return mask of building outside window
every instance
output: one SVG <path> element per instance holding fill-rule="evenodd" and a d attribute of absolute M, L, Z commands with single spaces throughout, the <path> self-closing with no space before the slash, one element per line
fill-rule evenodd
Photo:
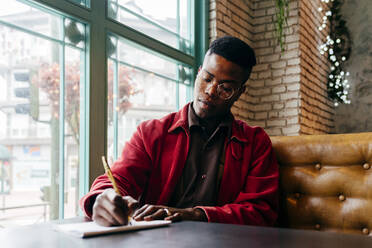
<path fill-rule="evenodd" d="M 168 113 L 176 111 L 192 98 L 192 90 L 195 70 L 200 63 L 200 55 L 204 53 L 206 41 L 205 36 L 206 23 L 196 25 L 198 18 L 206 15 L 207 1 L 180 0 L 145 1 L 141 0 L 109 0 L 103 1 L 67 0 L 51 3 L 46 0 L 8 0 L 6 6 L 0 10 L 0 218 L 0 227 L 29 224 L 54 219 L 79 216 L 78 199 L 87 192 L 89 184 L 95 176 L 104 172 L 98 158 L 105 154 L 111 164 L 120 155 L 120 151 L 136 129 L 137 125 L 144 120 L 161 117 Z M 105 132 L 95 132 L 100 128 Z"/>

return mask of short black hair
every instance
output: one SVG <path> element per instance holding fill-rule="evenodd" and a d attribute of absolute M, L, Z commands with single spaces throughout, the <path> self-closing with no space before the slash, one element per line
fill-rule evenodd
<path fill-rule="evenodd" d="M 242 67 L 248 71 L 249 75 L 251 71 L 253 66 L 256 65 L 256 59 L 254 51 L 247 43 L 238 38 L 230 36 L 224 36 L 213 41 L 210 46 L 208 52 L 210 54 L 215 54 L 219 55 L 232 62 Z"/>

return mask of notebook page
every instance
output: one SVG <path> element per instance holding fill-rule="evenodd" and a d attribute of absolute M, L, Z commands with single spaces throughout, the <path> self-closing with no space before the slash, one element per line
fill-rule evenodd
<path fill-rule="evenodd" d="M 111 233 L 122 232 L 135 230 L 146 229 L 164 226 L 169 225 L 171 221 L 162 220 L 146 221 L 135 221 L 131 220 L 131 225 L 106 227 L 101 226 L 94 222 L 93 221 L 89 222 L 84 222 L 65 224 L 61 224 L 55 225 L 54 229 L 60 231 L 83 238 L 86 237 L 94 236 Z"/>

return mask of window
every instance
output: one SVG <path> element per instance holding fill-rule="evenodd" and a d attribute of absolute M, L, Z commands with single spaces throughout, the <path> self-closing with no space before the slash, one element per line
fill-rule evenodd
<path fill-rule="evenodd" d="M 108 123 L 108 155 L 110 161 L 115 160 L 122 149 L 125 142 L 128 141 L 139 123 L 145 120 L 161 117 L 182 107 L 190 97 L 192 88 L 191 83 L 193 71 L 191 67 L 180 62 L 168 59 L 153 51 L 148 51 L 144 48 L 135 44 L 123 38 L 110 34 L 108 40 L 113 48 L 112 52 L 108 51 Z"/>
<path fill-rule="evenodd" d="M 77 201 L 82 193 L 77 185 L 79 172 L 79 156 L 85 145 L 81 138 L 80 118 L 85 115 L 83 107 L 87 100 L 84 96 L 85 89 L 86 37 L 87 24 L 63 14 L 52 11 L 41 6 L 11 0 L 7 2 L 7 6 L 0 11 L 0 51 L 1 57 L 0 82 L 3 92 L 0 99 L 1 124 L 4 129 L 0 137 L 0 145 L 6 154 L 0 157 L 0 168 L 3 172 L 0 178 L 0 195 L 1 201 L 0 210 L 0 225 L 5 226 L 34 223 L 40 220 L 55 219 L 61 216 L 70 217 L 78 215 Z"/>
<path fill-rule="evenodd" d="M 158 6 L 170 6 L 159 10 L 152 1 L 134 0 L 109 0 L 103 1 L 73 0 L 54 1 L 42 0 L 10 0 L 0 11 L 0 125 L 5 128 L 0 129 L 0 226 L 22 225 L 52 219 L 71 217 L 79 214 L 78 201 L 88 190 L 89 186 L 97 176 L 103 173 L 100 157 L 106 153 L 110 163 L 118 157 L 125 141 L 129 139 L 139 123 L 150 118 L 157 118 L 177 110 L 192 98 L 193 80 L 206 46 L 207 1 L 185 0 L 156 0 Z"/>

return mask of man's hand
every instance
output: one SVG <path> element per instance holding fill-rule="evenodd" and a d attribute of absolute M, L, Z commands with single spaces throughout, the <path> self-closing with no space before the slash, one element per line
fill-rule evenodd
<path fill-rule="evenodd" d="M 146 220 L 144 221 L 157 220 L 171 220 L 172 222 L 184 220 L 201 221 L 207 221 L 206 215 L 202 209 L 196 208 L 187 208 L 183 209 L 175 208 L 171 208 L 166 206 L 158 205 L 150 205 L 146 204 L 134 212 L 133 216 L 134 220 L 139 221 Z"/>
<path fill-rule="evenodd" d="M 119 195 L 112 189 L 106 189 L 105 191 L 98 195 L 93 206 L 92 219 L 98 224 L 103 226 L 124 225 L 128 224 L 128 216 L 131 215 L 138 206 L 138 201 L 129 196 L 125 196 L 123 197 Z"/>

